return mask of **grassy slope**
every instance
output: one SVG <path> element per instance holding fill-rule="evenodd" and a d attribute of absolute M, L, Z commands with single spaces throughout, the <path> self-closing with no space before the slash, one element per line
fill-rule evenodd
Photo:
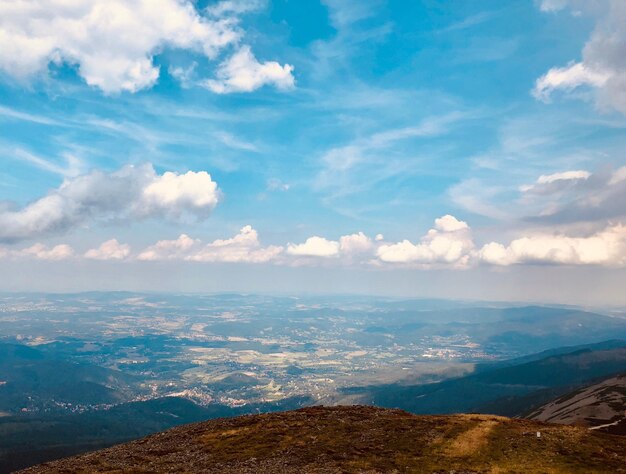
<path fill-rule="evenodd" d="M 626 438 L 591 432 L 583 428 L 556 425 L 484 415 L 418 416 L 401 411 L 367 407 L 313 407 L 295 411 L 216 420 L 180 427 L 136 441 L 97 452 L 54 462 L 27 470 L 31 473 L 78 472 L 137 472 L 281 473 L 388 472 L 482 472 L 609 473 L 626 472 Z M 541 439 L 536 438 L 537 430 L 541 432 Z"/>

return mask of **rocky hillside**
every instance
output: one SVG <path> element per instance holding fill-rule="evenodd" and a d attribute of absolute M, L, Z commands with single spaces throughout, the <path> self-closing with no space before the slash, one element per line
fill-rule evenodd
<path fill-rule="evenodd" d="M 626 435 L 626 373 L 618 376 L 609 378 L 600 382 L 577 390 L 560 397 L 532 412 L 528 417 L 535 420 L 556 423 L 586 426 L 594 430 L 601 430 L 609 433 Z"/>
<path fill-rule="evenodd" d="M 585 428 L 550 424 L 540 422 L 484 415 L 416 416 L 403 411 L 360 406 L 343 407 L 315 407 L 286 412 L 215 420 L 179 427 L 136 441 L 92 453 L 48 463 L 27 469 L 24 473 L 173 472 L 240 473 L 302 473 L 457 472 L 478 472 L 611 473 L 626 472 L 626 438 L 592 431 Z"/>

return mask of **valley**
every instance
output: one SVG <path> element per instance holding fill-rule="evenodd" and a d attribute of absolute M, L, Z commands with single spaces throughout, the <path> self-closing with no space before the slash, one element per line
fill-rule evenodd
<path fill-rule="evenodd" d="M 577 308 L 433 300 L 403 300 L 357 297 L 275 297 L 252 295 L 183 295 L 116 293 L 87 293 L 71 295 L 5 295 L 1 297 L 0 329 L 0 470 L 6 471 L 127 441 L 183 424 L 221 417 L 289 410 L 316 405 L 377 405 L 422 414 L 481 413 L 520 417 L 561 396 L 600 379 L 626 372 L 626 319 L 620 313 L 596 313 Z"/>

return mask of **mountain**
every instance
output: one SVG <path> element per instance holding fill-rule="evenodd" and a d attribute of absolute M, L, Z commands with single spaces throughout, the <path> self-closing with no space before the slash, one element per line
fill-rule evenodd
<path fill-rule="evenodd" d="M 527 416 L 531 419 L 555 423 L 587 426 L 594 430 L 600 430 L 608 433 L 626 435 L 626 372 L 615 377 L 608 378 L 597 383 L 584 387 L 562 396 L 540 407 Z"/>
<path fill-rule="evenodd" d="M 584 311 L 579 309 L 541 306 L 495 307 L 476 306 L 435 310 L 411 311 L 401 310 L 382 314 L 379 320 L 363 330 L 370 336 L 389 334 L 394 335 L 394 343 L 405 344 L 416 341 L 423 337 L 464 335 L 490 353 L 531 354 L 557 347 L 570 346 L 626 338 L 626 319 L 622 317 L 615 317 Z"/>
<path fill-rule="evenodd" d="M 313 407 L 287 412 L 214 420 L 175 428 L 140 440 L 72 458 L 63 459 L 27 469 L 23 473 L 183 472 L 228 473 L 335 473 L 430 472 L 603 473 L 626 472 L 626 438 L 590 431 L 584 428 L 550 424 L 541 422 L 484 415 L 416 416 L 403 411 L 361 406 Z"/>
<path fill-rule="evenodd" d="M 436 414 L 473 412 L 495 414 L 507 416 L 520 416 L 559 396 L 599 379 L 626 371 L 626 346 L 604 350 L 601 344 L 597 350 L 587 348 L 550 356 L 516 365 L 485 369 L 467 376 L 430 384 L 414 385 L 389 384 L 373 386 L 347 388 L 343 392 L 346 398 L 357 403 L 362 403 L 401 409 L 420 414 Z"/>

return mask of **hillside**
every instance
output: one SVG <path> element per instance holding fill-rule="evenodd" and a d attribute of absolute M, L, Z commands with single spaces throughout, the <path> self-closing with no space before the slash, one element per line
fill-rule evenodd
<path fill-rule="evenodd" d="M 82 407 L 122 403 L 131 399 L 133 394 L 139 393 L 137 378 L 119 371 L 107 369 L 93 364 L 76 363 L 51 357 L 39 350 L 23 345 L 0 343 L 0 412 L 5 414 L 65 412 L 70 407 Z"/>
<path fill-rule="evenodd" d="M 272 403 L 252 404 L 242 407 L 233 407 L 217 404 L 202 407 L 187 399 L 175 397 L 165 397 L 156 399 L 121 404 L 106 410 L 100 410 L 68 415 L 8 416 L 0 417 L 0 473 L 12 471 L 46 461 L 83 453 L 136 439 L 183 424 L 222 417 L 230 417 L 258 411 L 267 412 L 292 409 L 311 403 L 310 399 L 286 399 Z"/>
<path fill-rule="evenodd" d="M 582 349 L 550 356 L 517 365 L 498 367 L 482 370 L 470 375 L 431 384 L 413 385 L 390 384 L 344 389 L 345 400 L 357 403 L 403 409 L 414 413 L 427 414 L 465 413 L 469 412 L 488 413 L 506 416 L 521 416 L 556 398 L 597 380 L 626 371 L 626 347 L 606 349 L 599 345 L 600 349 Z"/>
<path fill-rule="evenodd" d="M 590 431 L 584 428 L 558 425 L 486 415 L 420 416 L 396 410 L 359 406 L 330 408 L 315 407 L 286 412 L 215 420 L 179 427 L 135 441 L 103 450 L 26 469 L 23 473 L 172 472 L 240 473 L 259 473 L 442 472 L 480 472 L 611 473 L 626 472 L 626 438 Z"/>
<path fill-rule="evenodd" d="M 588 426 L 595 430 L 601 430 L 609 433 L 626 435 L 626 373 L 607 379 L 564 395 L 532 412 L 527 418 L 554 423 Z"/>

